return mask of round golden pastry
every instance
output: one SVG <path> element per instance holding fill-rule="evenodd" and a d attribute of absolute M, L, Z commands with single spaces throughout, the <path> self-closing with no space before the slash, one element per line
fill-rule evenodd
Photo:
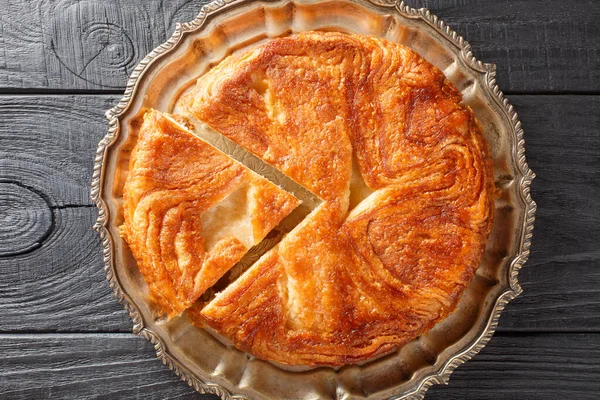
<path fill-rule="evenodd" d="M 257 357 L 289 365 L 334 366 L 360 362 L 388 352 L 421 335 L 453 311 L 479 265 L 493 222 L 495 188 L 488 146 L 471 110 L 463 104 L 460 93 L 446 78 L 443 73 L 407 47 L 374 37 L 330 32 L 307 32 L 269 41 L 253 49 L 228 57 L 199 79 L 185 106 L 191 115 L 263 159 L 320 197 L 324 202 L 276 246 L 211 301 L 196 307 L 194 314 L 215 331 L 231 340 L 236 347 Z M 185 301 L 185 308 L 200 295 L 197 290 Z M 276 218 L 281 219 L 290 211 L 283 208 Z M 159 251 L 151 256 L 154 260 L 162 258 Z M 292 204 L 293 199 L 284 199 L 281 204 Z M 126 215 L 125 227 L 133 223 Z M 198 236 L 205 226 L 196 226 Z M 178 289 L 173 279 L 168 287 Z M 131 245 L 133 235 L 125 236 Z"/>

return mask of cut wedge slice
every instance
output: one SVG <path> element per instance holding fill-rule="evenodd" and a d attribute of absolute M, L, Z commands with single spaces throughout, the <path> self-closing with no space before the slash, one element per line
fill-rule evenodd
<path fill-rule="evenodd" d="M 146 114 L 130 162 L 130 170 L 124 189 L 124 223 L 121 234 L 127 242 L 149 287 L 150 297 L 160 312 L 172 318 L 184 311 L 248 252 L 301 203 L 298 199 L 196 136 L 184 125 L 186 121 L 152 110 Z"/>

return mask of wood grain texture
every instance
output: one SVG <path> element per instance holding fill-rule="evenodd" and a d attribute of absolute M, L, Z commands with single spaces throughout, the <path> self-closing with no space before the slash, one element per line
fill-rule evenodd
<path fill-rule="evenodd" d="M 40 246 L 53 227 L 52 213 L 50 206 L 42 195 L 24 186 L 9 182 L 0 182 L 0 257 L 8 257 L 32 251 Z"/>
<path fill-rule="evenodd" d="M 529 166 L 537 175 L 532 186 L 532 197 L 538 203 L 531 256 L 519 275 L 525 293 L 508 306 L 502 316 L 500 326 L 530 329 L 570 330 L 575 329 L 600 331 L 600 108 L 600 96 L 510 96 L 510 100 L 519 114 L 524 128 Z"/>
<path fill-rule="evenodd" d="M 106 133 L 107 125 L 103 112 L 117 102 L 118 96 L 70 96 L 0 96 L 0 182 L 15 183 L 41 194 L 51 207 L 91 205 L 89 190 L 93 165 L 92 161 L 99 141 Z"/>
<path fill-rule="evenodd" d="M 115 300 L 106 282 L 101 260 L 101 250 L 97 234 L 91 229 L 97 214 L 88 197 L 95 149 L 106 128 L 103 111 L 116 101 L 116 96 L 0 96 L 0 244 L 0 304 L 5 312 L 0 320 L 0 331 L 77 331 L 81 330 L 116 331 L 127 329 L 131 324 L 125 312 Z"/>
<path fill-rule="evenodd" d="M 118 399 L 212 399 L 215 397 L 201 396 L 196 393 L 171 372 L 156 358 L 152 345 L 144 339 L 128 334 L 91 334 L 87 335 L 0 335 L 0 351 L 3 356 L 0 360 L 0 399 L 48 399 L 52 398 L 81 400 L 95 398 Z"/>
<path fill-rule="evenodd" d="M 179 9 L 188 9 L 182 1 L 153 1 L 137 2 L 122 0 L 108 2 L 99 0 L 46 0 L 31 2 L 4 0 L 0 29 L 4 34 L 0 42 L 0 87 L 13 88 L 107 89 L 122 89 L 128 76 L 137 63 L 155 47 L 166 40 L 168 31 L 173 31 L 175 22 L 172 18 L 179 15 Z M 206 1 L 194 2 L 195 14 Z"/>
<path fill-rule="evenodd" d="M 485 62 L 496 64 L 500 88 L 507 92 L 565 92 L 574 91 L 597 92 L 600 88 L 600 3 L 594 0 L 528 0 L 508 1 L 486 0 L 407 0 L 407 4 L 417 7 L 426 7 L 436 14 L 470 43 L 477 58 Z"/>
<path fill-rule="evenodd" d="M 107 127 L 101 112 L 116 101 L 116 96 L 78 96 L 30 96 L 0 97 L 0 109 L 4 111 L 0 124 L 0 177 L 32 188 L 49 198 L 55 225 L 40 247 L 26 254 L 0 258 L 0 306 L 8 312 L 0 321 L 0 330 L 7 332 L 32 331 L 130 331 L 131 325 L 125 312 L 113 297 L 105 281 L 100 248 L 96 234 L 91 229 L 96 213 L 94 208 L 89 208 L 89 186 L 95 146 Z M 509 304 L 500 321 L 500 330 L 600 331 L 600 255 L 598 244 L 600 233 L 600 184 L 598 172 L 600 161 L 600 96 L 510 96 L 520 116 L 526 133 L 528 161 L 538 176 L 531 188 L 538 207 L 531 257 L 519 276 L 525 293 Z M 13 252 L 26 244 L 13 242 Z M 79 206 L 64 208 L 68 204 Z"/>
<path fill-rule="evenodd" d="M 58 398 L 71 399 L 109 398 L 116 399 L 215 399 L 215 397 L 197 394 L 158 361 L 151 345 L 143 339 L 126 334 L 90 334 L 86 335 L 4 335 L 0 336 L 0 397 L 6 399 Z M 461 399 L 596 399 L 600 388 L 600 334 L 528 334 L 524 335 L 496 335 L 481 353 L 455 371 L 448 386 L 434 386 L 427 394 L 426 400 L 444 399 L 448 400 Z"/>
<path fill-rule="evenodd" d="M 174 30 L 175 23 L 189 21 L 195 17 L 206 0 L 145 1 L 139 2 L 120 0 L 110 2 L 98 0 L 45 0 L 32 3 L 13 0 L 2 0 L 3 11 L 0 21 L 0 89 L 6 91 L 17 89 L 118 90 L 123 88 L 134 66 L 151 50 L 166 40 Z M 503 90 L 510 92 L 600 91 L 600 3 L 593 1 L 540 0 L 499 2 L 495 0 L 412 0 L 408 3 L 416 7 L 427 7 L 471 43 L 478 58 L 498 65 L 498 80 Z"/>
<path fill-rule="evenodd" d="M 91 229 L 97 214 L 94 207 L 52 209 L 53 224 L 52 229 L 42 243 L 41 247 L 28 252 L 0 259 L 0 308 L 3 312 L 0 322 L 0 332 L 15 331 L 131 331 L 131 323 L 126 313 L 116 300 L 107 284 L 101 257 L 101 248 L 97 234 Z"/>
<path fill-rule="evenodd" d="M 597 399 L 600 392 L 600 334 L 537 334 L 509 335 L 497 334 L 480 353 L 453 373 L 448 386 L 434 386 L 428 393 L 426 400 L 473 400 L 522 399 L 574 400 Z"/>

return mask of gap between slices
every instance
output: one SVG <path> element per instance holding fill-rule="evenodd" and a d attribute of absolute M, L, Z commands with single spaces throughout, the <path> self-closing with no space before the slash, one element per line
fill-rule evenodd
<path fill-rule="evenodd" d="M 264 252 L 277 243 L 296 221 L 312 211 L 297 198 L 200 138 L 188 129 L 186 119 L 150 110 L 144 117 L 144 123 L 140 129 L 138 141 L 131 156 L 130 171 L 124 189 L 124 210 L 125 222 L 122 228 L 122 235 L 127 242 L 150 289 L 150 297 L 158 307 L 159 314 L 165 313 L 169 318 L 178 315 L 193 304 L 201 295 L 235 265 L 237 270 L 250 257 L 243 257 L 260 251 Z"/>
<path fill-rule="evenodd" d="M 165 117 L 182 129 L 186 129 L 197 137 L 233 159 L 298 199 L 300 203 L 272 229 L 268 232 L 261 242 L 254 244 L 238 262 L 201 296 L 199 307 L 211 300 L 217 293 L 224 289 L 270 250 L 275 248 L 285 236 L 297 227 L 303 220 L 323 203 L 322 199 L 274 167 L 225 136 L 216 131 L 189 113 L 183 113 L 182 117 L 191 125 L 191 130 L 165 113 Z M 207 222 L 206 226 L 218 221 L 214 220 Z M 264 210 L 254 210 L 260 213 Z"/>
<path fill-rule="evenodd" d="M 318 196 L 273 166 L 200 120 L 187 111 L 181 111 L 181 115 L 191 126 L 191 132 L 235 160 L 293 195 L 302 202 L 269 233 L 262 241 L 251 248 L 238 263 L 234 266 L 203 294 L 196 304 L 189 308 L 188 312 L 193 322 L 199 326 L 204 326 L 203 319 L 200 314 L 201 309 L 257 262 L 265 262 L 269 256 L 270 251 L 277 251 L 279 244 L 286 235 L 308 222 L 306 218 L 323 204 L 323 200 Z M 349 194 L 348 213 L 375 192 L 368 187 L 361 174 L 354 154 L 352 160 L 352 170 L 349 185 Z M 268 85 L 263 95 L 269 96 Z M 288 296 L 291 301 L 295 296 Z"/>

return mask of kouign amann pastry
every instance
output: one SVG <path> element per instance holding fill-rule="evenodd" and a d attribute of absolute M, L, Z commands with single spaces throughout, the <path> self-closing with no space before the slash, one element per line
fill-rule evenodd
<path fill-rule="evenodd" d="M 461 94 L 436 67 L 405 46 L 373 37 L 332 32 L 309 32 L 276 39 L 229 57 L 202 76 L 184 105 L 189 114 L 275 167 L 319 197 L 323 202 L 284 238 L 197 312 L 204 323 L 242 350 L 257 357 L 289 365 L 341 365 L 359 362 L 388 352 L 424 333 L 453 311 L 479 266 L 493 222 L 495 190 L 488 146 L 470 108 L 463 104 Z M 204 275 L 215 277 L 235 262 L 230 253 L 211 263 L 211 258 L 235 248 L 235 230 L 212 252 L 204 249 L 202 231 L 211 228 L 200 223 L 203 211 L 229 193 L 238 165 L 220 154 L 209 159 L 195 151 L 167 150 L 167 141 L 160 136 L 166 155 L 156 156 L 157 146 L 141 136 L 128 189 L 144 185 L 147 168 L 169 169 L 144 190 L 145 203 L 130 195 L 127 199 L 126 237 L 151 288 L 155 300 L 171 315 L 184 310 L 213 280 L 204 281 Z M 281 211 L 273 216 L 273 208 L 253 208 L 252 219 L 268 215 L 273 224 L 296 204 L 274 190 Z M 164 233 L 164 224 L 172 220 L 183 233 Z M 146 118 L 155 124 L 156 114 Z M 162 230 L 156 219 L 163 218 Z"/>

